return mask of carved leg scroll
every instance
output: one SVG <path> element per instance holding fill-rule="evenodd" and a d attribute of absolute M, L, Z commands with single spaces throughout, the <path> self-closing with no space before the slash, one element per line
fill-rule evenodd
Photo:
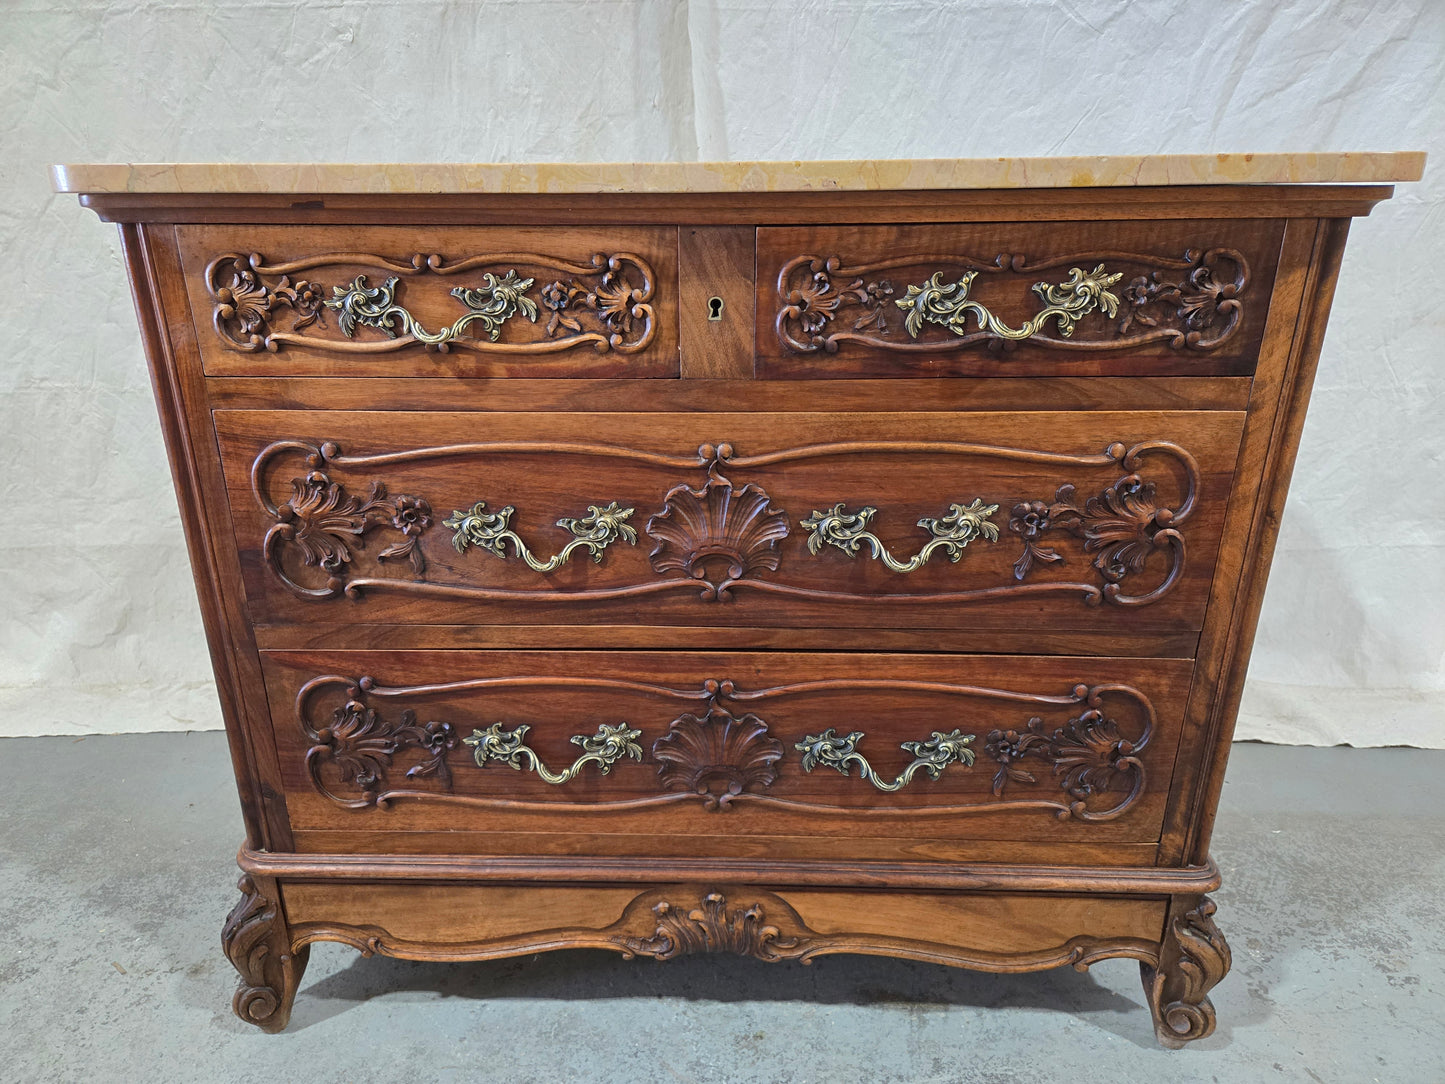
<path fill-rule="evenodd" d="M 1206 995 L 1225 975 L 1231 966 L 1231 951 L 1212 919 L 1217 906 L 1207 897 L 1175 897 L 1157 969 L 1141 963 L 1141 975 L 1154 1019 L 1156 1035 L 1161 1045 L 1176 1049 L 1190 1041 L 1206 1037 L 1214 1031 L 1216 1019 L 1214 1007 Z"/>
<path fill-rule="evenodd" d="M 241 877 L 238 885 L 243 897 L 230 912 L 223 927 L 222 942 L 225 953 L 241 976 L 233 1001 L 233 1009 L 238 1017 L 269 1032 L 279 1032 L 287 1026 L 297 989 L 308 959 L 309 945 L 292 951 L 288 931 L 281 917 L 274 882 L 266 881 L 261 886 L 248 874 Z"/>

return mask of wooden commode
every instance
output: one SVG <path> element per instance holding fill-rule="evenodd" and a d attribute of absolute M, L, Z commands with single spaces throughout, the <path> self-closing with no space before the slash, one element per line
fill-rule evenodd
<path fill-rule="evenodd" d="M 120 227 L 186 530 L 245 816 L 240 901 L 224 924 L 223 947 L 242 976 L 235 1011 L 268 1031 L 283 1028 L 314 940 L 410 958 L 472 960 L 579 946 L 663 959 L 699 951 L 803 962 L 827 953 L 883 954 L 1002 972 L 1136 958 L 1161 1042 L 1176 1044 L 1214 1029 L 1209 994 L 1231 959 L 1214 917 L 1210 832 L 1273 546 L 1350 219 L 1421 173 L 1422 154 L 553 166 L 57 166 L 56 184 Z"/>

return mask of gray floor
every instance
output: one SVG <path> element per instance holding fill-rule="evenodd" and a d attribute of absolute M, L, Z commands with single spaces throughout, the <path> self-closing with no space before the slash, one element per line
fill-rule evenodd
<path fill-rule="evenodd" d="M 0 740 L 0 1081 L 538 1081 L 996 1082 L 1203 1081 L 1409 1082 L 1445 1082 L 1445 922 L 1445 752 L 1237 747 L 1214 848 L 1226 877 L 1217 918 L 1234 946 L 1235 970 L 1213 994 L 1221 1022 L 1215 1036 L 1178 1053 L 1156 1049 L 1133 962 L 1108 960 L 1090 971 L 995 977 L 903 961 L 835 956 L 806 967 L 713 956 L 629 963 L 609 954 L 576 952 L 489 963 L 449 965 L 363 958 L 341 945 L 317 945 L 287 1033 L 269 1037 L 235 1020 L 228 1009 L 234 975 L 218 948 L 220 922 L 232 902 L 239 823 L 222 737 L 210 734 Z"/>

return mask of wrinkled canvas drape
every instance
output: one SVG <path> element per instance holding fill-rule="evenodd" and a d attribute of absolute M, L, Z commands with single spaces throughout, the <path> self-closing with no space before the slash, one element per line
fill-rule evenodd
<path fill-rule="evenodd" d="M 1276 559 L 1239 735 L 1287 742 L 1445 745 L 1445 499 L 1441 487 L 1445 320 L 1438 275 L 1445 232 L 1445 6 L 1431 1 L 1199 4 L 1181 0 L 983 0 L 971 3 L 737 0 L 465 3 L 454 0 L 148 2 L 144 0 L 11 1 L 0 6 L 0 311 L 7 353 L 0 367 L 0 477 L 6 513 L 0 541 L 0 735 L 217 727 L 219 719 L 168 473 L 114 230 L 48 188 L 47 163 L 92 160 L 518 160 L 801 159 L 1284 150 L 1430 149 L 1438 156 L 1424 179 L 1355 225 Z"/>

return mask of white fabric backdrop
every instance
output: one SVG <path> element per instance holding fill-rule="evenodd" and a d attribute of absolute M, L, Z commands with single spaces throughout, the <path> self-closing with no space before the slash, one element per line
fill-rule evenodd
<path fill-rule="evenodd" d="M 114 229 L 48 189 L 46 164 L 61 161 L 264 160 L 396 161 L 785 159 L 1224 151 L 1425 149 L 1436 153 L 1433 170 L 1354 228 L 1279 548 L 1238 736 L 1292 742 L 1445 745 L 1445 580 L 1440 249 L 1445 237 L 1445 5 L 1434 1 L 1201 3 L 1184 0 L 987 0 L 971 3 L 736 0 L 464 3 L 457 0 L 194 2 L 8 0 L 0 10 L 0 329 L 10 349 L 0 371 L 0 478 L 6 511 L 0 546 L 0 735 L 209 728 L 220 725 L 175 506 Z"/>

